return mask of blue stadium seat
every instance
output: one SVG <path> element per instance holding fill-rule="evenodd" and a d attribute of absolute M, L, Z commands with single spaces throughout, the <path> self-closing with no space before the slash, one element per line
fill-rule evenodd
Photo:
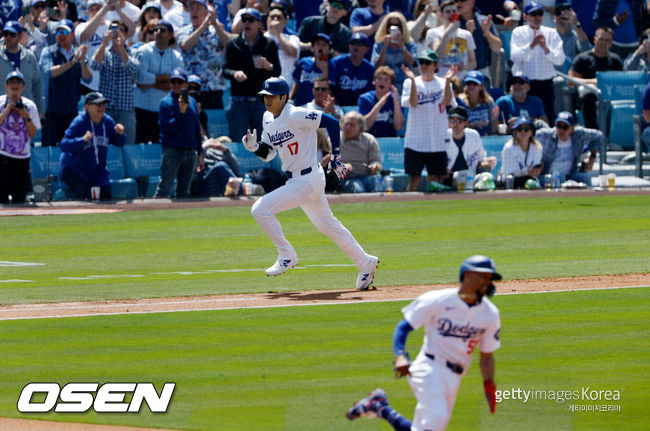
<path fill-rule="evenodd" d="M 247 150 L 241 142 L 236 142 L 228 144 L 228 145 L 233 155 L 238 159 L 240 166 L 240 172 L 242 175 L 247 172 L 254 169 L 270 168 L 281 171 L 281 162 L 278 156 L 274 157 L 271 162 L 265 162 L 258 157 L 253 153 Z"/>
<path fill-rule="evenodd" d="M 207 132 L 209 137 L 213 137 L 228 136 L 228 123 L 226 119 L 225 110 L 221 109 L 207 109 L 203 111 L 205 111 L 208 118 L 208 128 Z"/>
<path fill-rule="evenodd" d="M 109 175 L 112 195 L 114 199 L 124 199 L 128 200 L 136 198 L 138 194 L 138 187 L 135 179 L 126 177 L 126 172 L 123 159 L 122 148 L 109 144 L 106 164 Z"/>
<path fill-rule="evenodd" d="M 391 175 L 394 179 L 394 191 L 405 191 L 408 184 L 408 176 L 404 172 L 404 139 L 401 137 L 384 137 L 380 138 L 376 138 L 379 144 L 382 161 L 382 166 L 384 170 L 391 170 Z"/>
<path fill-rule="evenodd" d="M 648 78 L 647 73 L 642 71 L 602 71 L 596 73 L 598 88 L 601 90 L 603 98 L 607 101 L 634 100 L 634 85 L 646 85 Z"/>
<path fill-rule="evenodd" d="M 162 152 L 162 146 L 159 144 L 138 144 L 134 145 L 124 145 L 122 148 L 124 159 L 124 165 L 127 177 L 135 179 L 138 185 L 138 195 L 145 197 L 152 197 L 160 180 L 160 172 Z"/>

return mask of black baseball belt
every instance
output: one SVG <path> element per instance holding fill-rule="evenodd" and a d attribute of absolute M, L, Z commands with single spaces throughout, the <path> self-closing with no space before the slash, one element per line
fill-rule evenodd
<path fill-rule="evenodd" d="M 453 372 L 459 375 L 463 373 L 464 369 L 463 367 L 457 364 L 453 363 L 449 361 L 446 361 L 446 366 Z M 433 354 L 425 353 L 425 356 L 430 359 L 435 361 L 435 357 Z"/>
<path fill-rule="evenodd" d="M 297 172 L 286 171 L 286 176 L 290 179 L 294 177 L 302 176 L 306 175 L 310 173 L 315 169 L 313 165 L 309 167 L 304 169 L 298 172 L 296 171 Z"/>

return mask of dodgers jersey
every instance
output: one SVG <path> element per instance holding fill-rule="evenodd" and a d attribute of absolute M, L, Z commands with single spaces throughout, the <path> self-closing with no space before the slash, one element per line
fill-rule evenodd
<path fill-rule="evenodd" d="M 409 109 L 405 137 L 405 147 L 420 152 L 442 152 L 446 149 L 445 139 L 448 126 L 448 118 L 446 108 L 443 103 L 446 80 L 435 75 L 433 81 L 424 81 L 420 75 L 415 80 L 418 102 L 417 107 L 412 107 L 410 103 L 410 96 L 412 80 L 407 78 L 404 82 L 401 98 L 401 106 Z"/>
<path fill-rule="evenodd" d="M 459 288 L 449 288 L 441 290 L 426 292 L 401 310 L 407 322 L 415 329 L 425 325 L 425 334 L 422 348 L 425 353 L 432 354 L 437 358 L 461 365 L 466 371 L 471 363 L 474 348 L 480 343 L 480 353 L 491 353 L 500 347 L 500 321 L 499 312 L 495 305 L 484 296 L 480 303 L 470 306 L 459 297 Z"/>
<path fill-rule="evenodd" d="M 274 118 L 272 112 L 266 111 L 263 116 L 263 131 L 260 141 L 271 146 L 278 152 L 282 164 L 281 170 L 294 172 L 302 170 L 314 165 L 317 161 L 317 133 L 321 120 L 322 112 L 286 104 L 279 116 Z"/>

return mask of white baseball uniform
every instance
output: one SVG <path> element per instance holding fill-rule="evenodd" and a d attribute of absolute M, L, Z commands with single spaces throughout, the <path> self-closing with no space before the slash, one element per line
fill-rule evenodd
<path fill-rule="evenodd" d="M 409 383 L 418 401 L 415 410 L 412 426 L 412 431 L 429 430 L 442 430 L 447 426 L 452 412 L 461 379 L 470 365 L 474 349 L 480 342 L 480 353 L 491 353 L 500 347 L 499 333 L 500 329 L 499 311 L 491 301 L 484 296 L 479 304 L 469 305 L 459 297 L 459 288 L 451 288 L 442 290 L 427 292 L 402 309 L 406 321 L 415 329 L 425 325 L 425 334 L 421 351 L 410 367 Z"/>
<path fill-rule="evenodd" d="M 282 162 L 282 169 L 290 174 L 290 178 L 285 185 L 265 195 L 254 203 L 251 212 L 256 221 L 278 249 L 279 259 L 297 259 L 296 252 L 284 236 L 282 228 L 274 214 L 300 206 L 314 225 L 337 244 L 354 262 L 359 270 L 367 266 L 370 258 L 347 229 L 333 216 L 324 193 L 325 185 L 325 176 L 317 157 L 317 130 L 321 122 L 322 112 L 286 104 L 277 119 L 271 112 L 265 112 L 263 119 L 263 131 L 259 141 L 273 147 L 273 151 L 277 152 Z M 273 159 L 272 153 L 266 160 Z"/>

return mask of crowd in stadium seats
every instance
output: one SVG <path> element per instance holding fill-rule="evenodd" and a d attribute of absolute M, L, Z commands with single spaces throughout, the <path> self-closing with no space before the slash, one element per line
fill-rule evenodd
<path fill-rule="evenodd" d="M 593 160 L 609 141 L 627 149 L 634 148 L 631 136 L 633 112 L 642 120 L 637 139 L 650 148 L 650 85 L 650 15 L 644 0 L 318 0 L 1 0 L 0 95 L 9 94 L 0 103 L 0 203 L 22 203 L 34 184 L 47 177 L 47 185 L 67 191 L 60 196 L 90 198 L 89 186 L 109 187 L 101 195 L 111 196 L 109 184 L 120 180 L 104 148 L 114 141 L 112 127 L 119 124 L 119 141 L 130 145 L 162 145 L 163 151 L 153 152 L 161 169 L 157 197 L 225 194 L 226 174 L 239 176 L 265 167 L 279 171 L 277 164 L 263 164 L 236 148 L 248 129 L 261 131 L 265 108 L 257 93 L 265 79 L 280 75 L 288 81 L 292 103 L 322 110 L 341 120 L 342 154 L 354 154 L 349 163 L 360 177 L 343 185 L 343 191 L 384 190 L 382 175 L 408 175 L 407 190 L 423 190 L 431 184 L 452 185 L 452 174 L 458 171 L 491 172 L 498 186 L 505 185 L 507 174 L 517 174 L 516 187 L 531 179 L 541 186 L 549 173 L 589 185 Z M 102 172 L 98 183 L 78 184 L 86 173 L 77 170 L 68 153 L 72 138 L 92 143 Z M 78 130 L 98 104 L 110 122 L 88 123 L 93 130 Z M 190 124 L 178 125 L 179 102 L 193 116 Z M 136 153 L 119 149 L 121 171 Z M 394 142 L 402 143 L 402 164 L 395 163 Z M 321 133 L 319 150 L 327 157 L 327 136 Z M 212 151 L 210 167 L 202 166 L 204 152 Z M 346 151 L 345 141 L 355 142 L 355 151 Z M 360 155 L 362 147 L 369 150 L 366 162 Z M 481 147 L 475 155 L 464 146 Z M 53 155 L 66 162 L 64 171 Z M 108 123 L 112 131 L 97 131 Z M 149 196 L 143 187 L 138 196 Z"/>

